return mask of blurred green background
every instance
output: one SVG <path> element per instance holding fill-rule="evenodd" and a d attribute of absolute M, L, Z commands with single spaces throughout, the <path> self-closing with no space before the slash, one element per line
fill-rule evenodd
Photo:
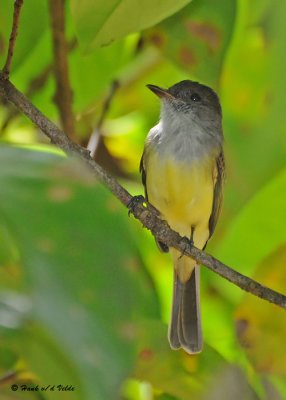
<path fill-rule="evenodd" d="M 243 292 L 202 267 L 201 289 L 204 341 L 203 353 L 195 356 L 171 351 L 167 342 L 167 325 L 170 311 L 172 272 L 170 257 L 159 253 L 151 235 L 136 222 L 119 203 L 77 160 L 67 157 L 50 145 L 44 135 L 10 105 L 0 100 L 0 398 L 4 400 L 28 399 L 107 400 L 173 400 L 262 399 L 277 400 L 286 398 L 286 320 L 285 311 Z M 214 237 L 206 250 L 239 271 L 280 292 L 286 292 L 286 95 L 285 71 L 286 67 L 286 3 L 282 0 L 185 0 L 175 1 L 143 0 L 139 3 L 131 0 L 65 0 L 66 37 L 69 44 L 68 71 L 73 95 L 74 139 L 85 147 L 93 137 L 96 160 L 113 174 L 133 195 L 143 193 L 138 167 L 146 135 L 159 118 L 159 102 L 145 86 L 149 83 L 167 87 L 183 79 L 193 79 L 212 86 L 219 93 L 223 109 L 227 174 L 223 211 Z M 29 0 L 24 2 L 10 79 L 45 114 L 60 126 L 60 115 L 55 100 L 56 83 L 53 72 L 54 59 L 48 1 Z M 0 0 L 0 67 L 4 65 L 13 15 L 13 0 Z M 113 94 L 108 111 L 102 114 L 111 90 Z M 39 387 L 39 391 L 24 391 L 21 385 Z M 17 391 L 10 390 L 13 384 L 19 385 Z"/>

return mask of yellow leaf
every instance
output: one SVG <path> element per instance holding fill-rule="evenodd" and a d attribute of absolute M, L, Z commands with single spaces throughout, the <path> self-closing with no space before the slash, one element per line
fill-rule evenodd
<path fill-rule="evenodd" d="M 286 314 L 285 310 L 247 293 L 236 311 L 236 319 L 237 335 L 240 342 L 244 348 L 254 368 L 259 372 L 264 372 L 274 374 L 281 374 L 286 376 L 286 348 L 285 344 L 286 330 Z M 280 292 L 286 293 L 286 244 L 284 244 L 262 262 L 258 267 L 257 272 L 253 278 L 264 285 Z"/>

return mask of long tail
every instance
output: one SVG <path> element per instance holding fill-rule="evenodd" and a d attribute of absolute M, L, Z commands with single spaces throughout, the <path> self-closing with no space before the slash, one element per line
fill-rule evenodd
<path fill-rule="evenodd" d="M 170 346 L 174 349 L 178 349 L 182 347 L 184 350 L 190 354 L 199 353 L 202 349 L 202 335 L 200 309 L 200 279 L 199 272 L 200 274 L 199 266 L 196 265 L 189 279 L 184 283 L 181 282 L 175 269 L 174 278 L 173 299 L 171 319 L 169 330 L 169 338 Z"/>

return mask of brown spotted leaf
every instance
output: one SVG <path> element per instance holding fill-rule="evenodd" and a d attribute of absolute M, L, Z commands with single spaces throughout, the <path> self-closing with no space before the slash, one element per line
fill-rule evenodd
<path fill-rule="evenodd" d="M 178 13 L 164 21 L 155 27 L 145 32 L 145 40 L 159 48 L 161 52 L 190 74 L 195 75 L 198 79 L 213 85 L 217 83 L 226 51 L 232 35 L 236 10 L 236 2 L 232 0 L 225 2 L 218 0 L 209 1 L 203 0 L 192 2 Z"/>
<path fill-rule="evenodd" d="M 286 323 L 285 310 L 249 294 L 246 294 L 242 302 L 236 310 L 236 321 L 237 335 L 242 347 L 244 347 L 247 354 L 256 371 L 261 373 L 278 374 L 286 377 L 286 348 L 285 344 L 286 330 Z M 266 286 L 270 287 L 282 293 L 286 293 L 286 244 L 284 244 L 264 260 L 258 267 L 254 278 Z"/>

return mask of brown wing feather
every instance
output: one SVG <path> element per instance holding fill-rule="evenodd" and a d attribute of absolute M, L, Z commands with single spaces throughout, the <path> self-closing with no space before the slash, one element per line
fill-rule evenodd
<path fill-rule="evenodd" d="M 148 202 L 148 197 L 146 181 L 147 177 L 145 168 L 144 167 L 144 151 L 140 161 L 140 165 L 139 170 L 141 174 L 141 177 L 144 188 L 145 196 L 145 197 Z M 156 242 L 158 247 L 162 252 L 167 253 L 169 250 L 168 246 L 162 242 L 155 239 Z"/>
<path fill-rule="evenodd" d="M 146 182 L 146 172 L 144 166 L 144 151 L 143 153 L 140 162 L 139 170 L 141 174 L 141 179 L 144 187 L 145 197 L 147 201 L 148 199 L 147 189 Z"/>
<path fill-rule="evenodd" d="M 222 150 L 217 158 L 214 173 L 214 192 L 212 212 L 209 221 L 209 238 L 211 237 L 215 229 L 216 224 L 220 213 L 223 197 L 223 192 L 224 174 L 225 168 L 224 155 Z"/>

